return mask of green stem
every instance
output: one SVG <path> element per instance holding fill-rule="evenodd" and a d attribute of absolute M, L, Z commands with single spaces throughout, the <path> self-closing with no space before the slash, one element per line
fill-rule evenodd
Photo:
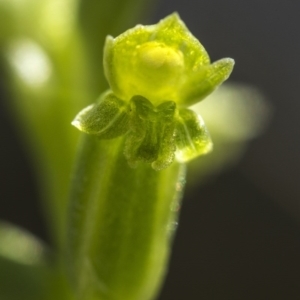
<path fill-rule="evenodd" d="M 150 165 L 140 163 L 137 168 L 130 168 L 123 154 L 124 144 L 124 137 L 111 140 L 100 140 L 94 137 L 85 136 L 83 140 L 80 154 L 72 185 L 69 230 L 67 250 L 74 285 L 81 299 L 124 300 L 153 299 L 157 293 L 166 269 L 173 234 L 176 228 L 180 200 L 185 179 L 185 165 L 174 163 L 168 168 L 162 171 L 154 171 Z"/>

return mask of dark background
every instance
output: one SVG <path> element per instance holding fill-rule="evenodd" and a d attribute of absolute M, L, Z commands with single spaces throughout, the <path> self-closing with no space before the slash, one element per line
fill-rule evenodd
<path fill-rule="evenodd" d="M 235 81 L 249 83 L 260 88 L 274 108 L 273 118 L 266 133 L 251 143 L 244 157 L 238 165 L 220 174 L 203 186 L 196 186 L 187 190 L 182 209 L 180 223 L 174 247 L 169 273 L 160 300 L 211 299 L 229 300 L 240 299 L 300 299 L 300 189 L 299 174 L 300 164 L 299 115 L 300 101 L 299 97 L 300 75 L 300 1 L 242 0 L 204 0 L 200 1 L 184 0 L 162 0 L 148 22 L 154 23 L 173 11 L 177 10 L 193 34 L 200 39 L 210 55 L 213 61 L 223 57 L 233 57 L 236 61 L 236 66 L 231 78 Z M 20 143 L 16 137 L 16 131 L 12 123 L 8 118 L 1 100 L 0 105 L 0 136 L 1 140 L 0 171 L 0 218 L 14 222 L 28 229 L 44 239 L 49 239 L 38 202 L 37 191 L 32 170 Z M 7 99 L 2 84 L 0 86 L 1 98 Z"/>

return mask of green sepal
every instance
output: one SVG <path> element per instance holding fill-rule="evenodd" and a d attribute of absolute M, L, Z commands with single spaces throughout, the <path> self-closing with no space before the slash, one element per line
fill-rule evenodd
<path fill-rule="evenodd" d="M 178 113 L 175 132 L 176 138 L 176 159 L 180 162 L 186 162 L 196 157 L 207 153 L 211 151 L 213 145 L 208 131 L 201 117 L 193 111 L 189 109 L 179 109 Z"/>
<path fill-rule="evenodd" d="M 109 91 L 101 95 L 99 99 L 98 103 L 90 105 L 81 111 L 75 118 L 72 124 L 80 130 L 86 133 L 96 135 L 101 138 L 108 139 L 117 137 L 124 134 L 128 131 L 129 119 L 129 114 L 127 108 L 127 104 L 122 100 L 116 97 L 113 93 Z"/>
<path fill-rule="evenodd" d="M 131 109 L 130 130 L 126 138 L 125 152 L 124 153 L 130 166 L 135 167 L 139 161 L 146 163 L 151 163 L 154 170 L 160 170 L 166 167 L 173 162 L 175 149 L 174 138 L 175 121 L 174 118 L 176 110 L 176 104 L 172 101 L 166 101 L 156 107 L 148 100 L 141 96 L 134 96 L 130 102 Z"/>
<path fill-rule="evenodd" d="M 189 78 L 189 79 L 183 87 L 181 91 L 181 95 L 179 103 L 185 106 L 190 106 L 198 102 L 206 97 L 210 94 L 229 77 L 233 69 L 234 65 L 234 60 L 230 58 L 225 58 L 206 66 L 199 66 Z"/>

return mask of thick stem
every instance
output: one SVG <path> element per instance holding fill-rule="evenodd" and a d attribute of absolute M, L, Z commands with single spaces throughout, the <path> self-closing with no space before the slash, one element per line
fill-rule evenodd
<path fill-rule="evenodd" d="M 142 163 L 136 168 L 130 168 L 123 154 L 124 144 L 124 137 L 111 140 L 99 140 L 95 137 L 85 136 L 83 142 L 72 185 L 67 252 L 72 279 L 80 299 L 127 300 L 153 299 L 157 293 L 166 270 L 173 234 L 177 225 L 177 218 L 185 177 L 185 165 L 174 163 L 164 171 L 155 171 L 149 165 Z"/>

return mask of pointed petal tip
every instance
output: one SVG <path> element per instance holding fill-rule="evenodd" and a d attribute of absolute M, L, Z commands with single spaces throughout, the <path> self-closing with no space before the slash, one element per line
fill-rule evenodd
<path fill-rule="evenodd" d="M 79 130 L 85 132 L 84 126 L 82 122 L 82 117 L 94 107 L 94 104 L 92 104 L 90 105 L 79 112 L 71 123 L 71 124 Z"/>
<path fill-rule="evenodd" d="M 81 125 L 80 121 L 76 118 L 71 122 L 71 125 L 75 127 L 80 130 L 81 130 Z"/>
<path fill-rule="evenodd" d="M 235 64 L 235 60 L 231 58 L 225 58 L 224 61 L 224 68 L 228 69 L 227 70 L 227 78 L 228 78 L 233 70 Z"/>
<path fill-rule="evenodd" d="M 231 58 L 225 58 L 224 61 L 224 67 L 223 67 L 226 71 L 225 80 L 227 80 L 232 72 L 235 64 L 235 60 Z"/>
<path fill-rule="evenodd" d="M 225 61 L 226 59 L 228 63 L 230 63 L 234 65 L 235 64 L 235 60 L 231 58 L 225 58 Z"/>
<path fill-rule="evenodd" d="M 233 69 L 233 68 L 235 64 L 235 60 L 231 58 L 225 58 L 224 61 L 225 59 L 225 63 Z"/>
<path fill-rule="evenodd" d="M 231 58 L 224 58 L 219 60 L 213 63 L 220 66 L 222 65 L 224 67 L 232 67 L 232 69 L 235 64 L 235 60 Z"/>
<path fill-rule="evenodd" d="M 216 81 L 221 81 L 217 84 L 219 84 L 227 79 L 230 75 L 232 71 L 235 64 L 235 63 L 234 59 L 230 58 L 223 58 L 213 63 L 211 66 L 215 71 L 215 74 L 219 74 L 219 76 L 215 77 Z"/>
<path fill-rule="evenodd" d="M 171 14 L 164 18 L 159 22 L 162 24 L 171 24 L 176 23 L 181 25 L 185 24 L 184 23 L 180 17 L 179 13 L 176 11 L 172 13 Z"/>
<path fill-rule="evenodd" d="M 106 40 L 114 40 L 114 37 L 111 35 L 107 35 L 106 38 Z"/>
<path fill-rule="evenodd" d="M 178 19 L 176 20 L 181 20 L 179 13 L 176 11 L 174 11 L 174 12 L 170 14 L 167 18 L 170 17 L 168 18 Z"/>
<path fill-rule="evenodd" d="M 115 39 L 114 38 L 113 36 L 109 35 L 107 35 L 105 39 L 104 48 L 108 48 L 106 47 L 109 46 L 113 44 Z"/>

